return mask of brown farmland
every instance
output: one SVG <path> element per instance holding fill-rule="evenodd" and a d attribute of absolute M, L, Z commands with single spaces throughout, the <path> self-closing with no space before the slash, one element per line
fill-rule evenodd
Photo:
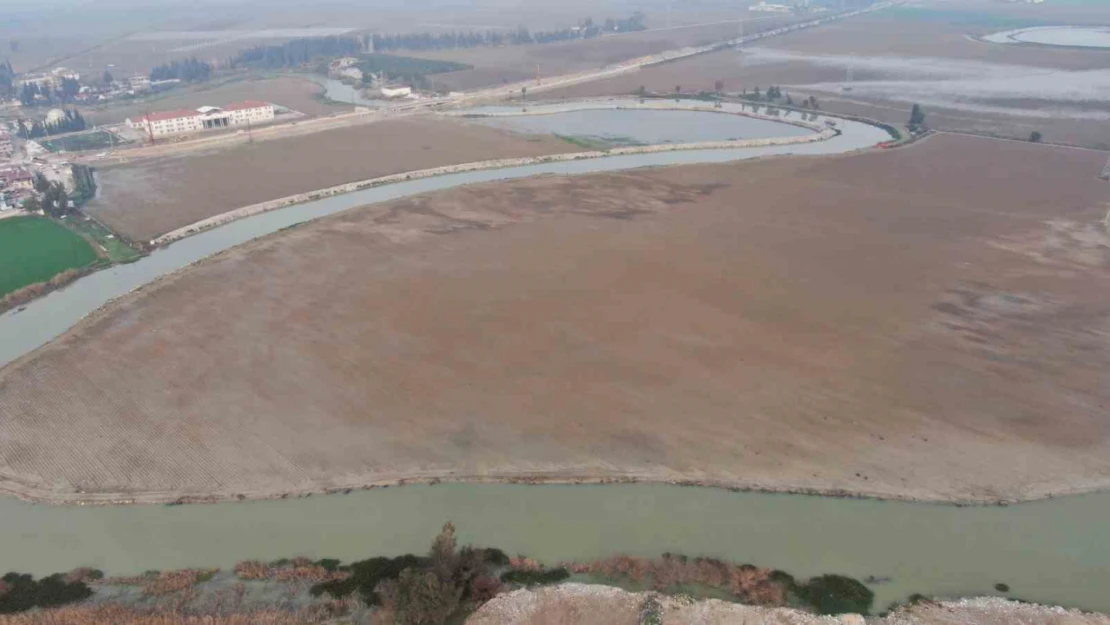
<path fill-rule="evenodd" d="M 341 214 L 228 251 L 111 305 L 52 344 L 0 372 L 0 470 L 9 489 L 31 496 L 78 499 L 121 493 L 154 500 L 189 495 L 266 496 L 412 479 L 683 480 L 746 487 L 856 492 L 887 497 L 968 500 L 1027 498 L 1110 485 L 1110 300 L 1110 240 L 1105 229 L 1107 186 L 1095 177 L 1104 159 L 1094 152 L 941 134 L 911 148 L 821 159 L 792 158 L 479 185 L 396 201 Z"/>
<path fill-rule="evenodd" d="M 385 121 L 238 146 L 211 153 L 149 161 L 100 171 L 102 193 L 89 209 L 112 228 L 136 240 L 145 241 L 172 230 L 239 207 L 358 180 L 425 168 L 490 159 L 541 155 L 575 150 L 575 146 L 553 137 L 528 137 L 459 121 L 426 117 Z"/>

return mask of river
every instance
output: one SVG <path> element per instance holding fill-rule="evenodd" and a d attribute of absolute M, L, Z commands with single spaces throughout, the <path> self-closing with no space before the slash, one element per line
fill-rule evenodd
<path fill-rule="evenodd" d="M 991 594 L 995 582 L 1009 583 L 1017 597 L 1110 612 L 1110 517 L 1110 494 L 1077 496 L 1005 507 L 962 508 L 938 505 L 731 492 L 716 489 L 652 485 L 569 486 L 439 485 L 382 489 L 293 500 L 182 506 L 75 507 L 38 505 L 0 496 L 0 548 L 4 568 L 41 574 L 89 564 L 116 574 L 191 566 L 231 566 L 236 560 L 301 555 L 349 559 L 424 550 L 440 524 L 449 519 L 459 525 L 461 540 L 528 554 L 549 562 L 622 553 L 656 555 L 666 551 L 713 556 L 780 568 L 801 576 L 829 572 L 891 579 L 875 586 L 878 608 L 914 592 L 940 595 Z M 180 241 L 137 262 L 96 273 L 28 305 L 25 310 L 0 316 L 0 363 L 9 363 L 50 340 L 111 299 L 217 252 L 294 224 L 362 205 L 470 183 L 551 173 L 568 175 L 662 165 L 722 162 L 779 154 L 833 154 L 869 146 L 887 138 L 885 132 L 867 125 L 841 121 L 842 135 L 823 142 L 761 148 L 651 153 L 446 175 L 375 188 L 260 214 Z"/>
<path fill-rule="evenodd" d="M 1014 597 L 1110 612 L 1110 530 L 1104 520 L 1110 515 L 1110 494 L 1088 495 L 1002 507 L 969 507 L 754 493 L 734 493 L 719 489 L 652 485 L 558 486 L 492 485 L 436 485 L 381 489 L 292 500 L 180 506 L 62 507 L 29 504 L 12 498 L 0 498 L 0 551 L 5 569 L 42 574 L 88 564 L 118 574 L 191 566 L 232 566 L 236 561 L 298 555 L 349 559 L 424 551 L 444 520 L 456 522 L 462 542 L 497 546 L 512 554 L 525 553 L 549 563 L 623 553 L 652 556 L 667 552 L 699 554 L 780 568 L 801 577 L 827 572 L 891 579 L 873 586 L 878 610 L 914 592 L 941 595 L 994 594 L 994 583 L 1009 583 Z"/>

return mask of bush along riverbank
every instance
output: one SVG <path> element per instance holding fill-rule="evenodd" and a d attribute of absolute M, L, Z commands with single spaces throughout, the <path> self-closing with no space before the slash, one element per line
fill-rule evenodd
<path fill-rule="evenodd" d="M 872 611 L 874 595 L 864 582 L 842 575 L 825 574 L 802 581 L 783 571 L 709 558 L 667 553 L 655 558 L 620 555 L 589 561 L 572 561 L 546 566 L 525 556 L 511 556 L 494 547 L 458 546 L 455 527 L 448 522 L 433 540 L 427 553 L 371 558 L 345 564 L 339 560 L 302 558 L 239 562 L 232 570 L 200 569 L 149 572 L 113 578 L 86 567 L 40 579 L 12 572 L 0 579 L 0 625 L 51 625 L 111 622 L 120 625 L 311 625 L 315 624 L 448 625 L 499 623 L 547 623 L 548 612 L 566 609 L 577 614 L 597 609 L 598 624 L 631 610 L 641 623 L 747 622 L 812 624 L 857 623 Z M 985 616 L 965 622 L 1002 623 L 1020 617 L 1024 623 L 1051 625 L 1064 615 L 1077 625 L 1110 625 L 1109 617 L 988 597 L 942 603 L 915 594 L 904 604 L 892 606 L 873 622 L 886 625 L 928 625 L 952 622 L 932 620 L 934 614 L 945 615 L 956 609 Z"/>
<path fill-rule="evenodd" d="M 649 588 L 663 594 L 722 598 L 733 602 L 770 607 L 790 606 L 816 613 L 869 612 L 873 595 L 860 581 L 832 574 L 801 582 L 784 572 L 708 558 L 666 554 L 656 559 L 618 556 L 586 562 L 570 562 L 547 566 L 524 556 L 511 557 L 495 547 L 458 546 L 454 525 L 446 523 L 426 554 L 371 558 L 345 564 L 336 559 L 313 560 L 305 558 L 240 562 L 230 571 L 192 569 L 107 578 L 99 571 L 84 568 L 35 581 L 31 576 L 9 573 L 0 585 L 0 613 L 25 613 L 21 624 L 108 620 L 126 623 L 153 622 L 154 617 L 169 619 L 212 618 L 212 623 L 255 622 L 278 623 L 364 622 L 431 625 L 461 622 L 494 597 L 514 590 L 544 587 L 581 579 L 612 586 Z"/>

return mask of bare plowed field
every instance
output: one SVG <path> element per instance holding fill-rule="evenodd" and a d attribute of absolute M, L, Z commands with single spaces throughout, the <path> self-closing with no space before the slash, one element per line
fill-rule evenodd
<path fill-rule="evenodd" d="M 101 193 L 89 209 L 110 226 L 136 240 L 145 240 L 205 218 L 243 206 L 349 182 L 418 169 L 489 159 L 542 155 L 579 149 L 554 137 L 527 137 L 466 122 L 426 118 L 385 121 L 250 144 L 210 153 L 147 162 L 100 171 Z"/>
<path fill-rule="evenodd" d="M 0 373 L 0 473 L 24 493 L 261 496 L 415 478 L 623 478 L 689 480 L 766 488 L 844 490 L 883 496 L 946 499 L 1024 498 L 1110 485 L 1110 299 L 1110 240 L 1104 227 L 1106 184 L 1095 178 L 1103 159 L 1093 152 L 956 136 L 937 136 L 911 148 L 824 159 L 788 159 L 479 185 L 386 203 L 335 216 L 232 250 L 118 302 L 50 345 Z"/>

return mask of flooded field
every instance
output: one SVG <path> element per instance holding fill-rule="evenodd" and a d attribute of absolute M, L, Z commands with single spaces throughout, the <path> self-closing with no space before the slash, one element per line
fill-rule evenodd
<path fill-rule="evenodd" d="M 995 33 L 984 37 L 984 40 L 994 43 L 1025 43 L 1054 46 L 1093 48 L 1110 48 L 1110 28 L 1100 27 L 1053 26 L 1022 29 Z"/>
<path fill-rule="evenodd" d="M 807 128 L 735 115 L 689 111 L 609 110 L 585 110 L 543 114 L 494 117 L 478 120 L 480 123 L 524 133 L 549 134 L 592 139 L 628 145 L 641 145 L 797 136 L 812 134 Z"/>
<path fill-rule="evenodd" d="M 744 61 L 750 66 L 787 67 L 791 64 L 804 63 L 819 67 L 834 68 L 844 73 L 839 80 L 802 84 L 798 88 L 833 94 L 840 98 L 897 101 L 960 111 L 1045 119 L 1110 120 L 1110 111 L 1103 105 L 1110 97 L 1110 70 L 1100 69 L 1071 70 L 936 57 L 867 56 L 843 54 L 812 54 L 765 48 L 745 50 Z"/>

